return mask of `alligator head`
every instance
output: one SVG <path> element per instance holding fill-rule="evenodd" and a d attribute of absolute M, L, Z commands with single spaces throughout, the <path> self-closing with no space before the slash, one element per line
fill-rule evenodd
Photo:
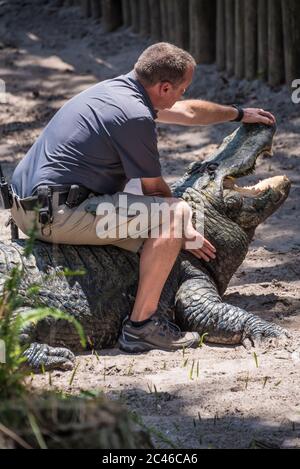
<path fill-rule="evenodd" d="M 271 126 L 247 124 L 240 127 L 231 135 L 225 139 L 217 152 L 204 162 L 193 163 L 182 179 L 176 183 L 173 189 L 174 195 L 187 201 L 193 208 L 195 220 L 203 218 L 202 212 L 204 207 L 204 234 L 215 246 L 217 250 L 217 259 L 206 265 L 216 282 L 221 294 L 225 291 L 232 276 L 243 261 L 246 255 L 257 226 L 269 217 L 281 206 L 288 196 L 291 184 L 287 176 L 278 176 L 262 181 L 251 187 L 242 187 L 238 185 L 238 180 L 243 177 L 255 172 L 256 161 L 260 155 L 272 152 L 272 143 L 276 128 Z M 202 213 L 197 213 L 200 206 Z"/>

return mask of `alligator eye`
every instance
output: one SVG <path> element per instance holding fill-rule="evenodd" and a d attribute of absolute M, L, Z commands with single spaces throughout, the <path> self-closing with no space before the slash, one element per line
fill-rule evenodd
<path fill-rule="evenodd" d="M 207 167 L 207 171 L 210 173 L 214 173 L 217 169 L 219 165 L 215 163 L 211 163 L 213 164 L 209 164 Z"/>

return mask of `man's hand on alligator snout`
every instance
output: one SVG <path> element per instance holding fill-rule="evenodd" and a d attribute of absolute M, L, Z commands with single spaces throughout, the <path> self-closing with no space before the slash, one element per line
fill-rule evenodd
<path fill-rule="evenodd" d="M 260 123 L 268 125 L 275 125 L 276 123 L 276 119 L 274 115 L 269 112 L 262 109 L 252 108 L 247 108 L 242 110 L 244 110 L 244 116 L 242 122 L 245 123 Z"/>
<path fill-rule="evenodd" d="M 198 232 L 195 237 L 192 239 L 186 239 L 185 243 L 184 244 L 184 249 L 192 254 L 199 259 L 204 259 L 207 263 L 216 258 L 216 250 L 214 246 L 206 239 L 201 235 Z M 194 242 L 197 247 L 197 243 L 202 244 L 202 248 L 193 248 L 192 245 Z"/>

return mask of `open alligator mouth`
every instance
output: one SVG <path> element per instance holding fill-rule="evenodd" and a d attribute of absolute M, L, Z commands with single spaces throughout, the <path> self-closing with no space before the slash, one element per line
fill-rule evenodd
<path fill-rule="evenodd" d="M 282 176 L 277 176 L 260 181 L 256 184 L 252 186 L 240 186 L 236 184 L 236 179 L 230 176 L 226 177 L 223 184 L 223 188 L 231 190 L 240 194 L 244 197 L 258 198 L 262 196 L 271 189 L 277 190 L 285 183 L 289 183 L 288 177 L 284 175 Z"/>
<path fill-rule="evenodd" d="M 282 175 L 273 177 L 262 180 L 260 180 L 257 184 L 249 186 L 243 186 L 238 184 L 237 180 L 255 173 L 257 159 L 262 155 L 270 157 L 273 156 L 273 152 L 272 147 L 265 150 L 258 156 L 254 162 L 253 166 L 245 171 L 240 172 L 240 174 L 230 175 L 225 176 L 223 183 L 223 189 L 231 190 L 238 193 L 244 197 L 257 198 L 262 197 L 265 193 L 271 189 L 276 190 L 280 189 L 284 185 L 290 182 L 286 175 Z"/>
<path fill-rule="evenodd" d="M 255 173 L 256 162 L 260 155 L 265 155 L 272 156 L 272 151 L 273 137 L 276 130 L 276 126 L 268 126 L 260 124 L 243 124 L 230 135 L 224 139 L 222 144 L 212 156 L 203 162 L 195 162 L 189 168 L 187 173 L 172 188 L 174 196 L 181 197 L 189 187 L 201 191 L 208 189 L 217 190 L 219 196 L 224 190 L 235 191 L 245 197 L 252 198 L 262 198 L 272 189 L 278 196 L 278 200 L 287 194 L 290 186 L 290 182 L 286 176 L 278 176 L 261 181 L 254 185 L 250 186 L 243 186 L 237 182 L 240 179 Z"/>

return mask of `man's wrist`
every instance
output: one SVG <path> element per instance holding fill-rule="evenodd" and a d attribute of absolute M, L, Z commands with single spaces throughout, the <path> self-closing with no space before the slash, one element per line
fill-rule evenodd
<path fill-rule="evenodd" d="M 237 115 L 236 118 L 235 118 L 230 121 L 235 122 L 241 122 L 243 120 L 244 116 L 244 112 L 243 108 L 238 105 L 234 104 L 230 106 L 235 109 L 237 111 Z"/>

